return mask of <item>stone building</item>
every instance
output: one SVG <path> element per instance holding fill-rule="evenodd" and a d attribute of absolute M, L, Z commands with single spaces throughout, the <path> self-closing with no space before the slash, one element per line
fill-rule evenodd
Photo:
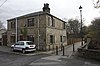
<path fill-rule="evenodd" d="M 37 49 L 42 50 L 50 50 L 55 49 L 55 46 L 61 47 L 61 43 L 62 44 L 66 45 L 67 44 L 66 40 L 67 42 L 66 33 L 66 22 L 51 14 L 50 15 L 50 11 L 49 4 L 47 3 L 45 3 L 43 9 L 43 11 L 41 11 L 33 13 L 28 14 L 14 18 L 7 20 L 8 22 L 7 21 L 8 25 L 7 23 L 8 27 L 7 36 L 8 41 L 7 39 L 8 46 L 9 46 L 17 41 L 22 40 L 28 40 L 32 41 L 36 44 L 37 48 Z"/>

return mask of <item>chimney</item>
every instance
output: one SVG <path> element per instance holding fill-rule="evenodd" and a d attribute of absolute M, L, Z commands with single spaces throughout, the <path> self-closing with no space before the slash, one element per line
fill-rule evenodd
<path fill-rule="evenodd" d="M 47 3 L 45 3 L 43 8 L 43 12 L 47 12 L 50 13 L 50 11 L 49 4 Z"/>

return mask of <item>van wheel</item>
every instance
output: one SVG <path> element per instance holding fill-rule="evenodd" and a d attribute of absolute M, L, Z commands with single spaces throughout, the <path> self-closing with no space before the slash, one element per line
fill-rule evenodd
<path fill-rule="evenodd" d="M 25 54 L 25 50 L 23 49 L 22 48 L 22 53 Z"/>

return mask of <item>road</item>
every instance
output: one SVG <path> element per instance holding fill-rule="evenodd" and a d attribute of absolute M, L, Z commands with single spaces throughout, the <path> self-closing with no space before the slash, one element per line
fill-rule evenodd
<path fill-rule="evenodd" d="M 33 62 L 32 62 L 26 66 L 100 66 L 100 65 L 99 61 L 94 60 L 90 59 L 82 58 L 74 55 L 74 53 L 78 52 L 77 51 L 77 48 L 81 46 L 81 43 L 79 42 L 77 43 L 75 43 L 75 52 L 73 52 L 73 45 L 68 45 L 70 46 L 65 47 L 65 56 L 62 56 L 62 52 L 59 52 L 58 55 L 54 55 L 54 54 L 51 56 L 43 57 Z"/>
<path fill-rule="evenodd" d="M 99 61 L 92 60 L 81 58 L 68 58 L 65 56 L 47 56 L 49 57 L 44 57 L 40 59 L 30 63 L 29 65 L 25 65 L 28 66 L 100 66 L 100 65 Z"/>
<path fill-rule="evenodd" d="M 36 55 L 30 56 L 24 55 L 14 54 L 10 53 L 0 52 L 0 66 L 23 66 L 35 61 L 43 57 L 50 56 L 48 55 Z"/>
<path fill-rule="evenodd" d="M 38 54 L 32 55 L 26 54 L 28 55 L 24 54 L 26 55 L 22 54 L 17 54 L 13 53 L 3 52 L 0 51 L 0 66 L 100 66 L 100 62 L 95 60 L 83 58 L 79 57 L 75 55 L 74 54 L 72 50 L 72 47 L 74 46 L 70 45 L 66 47 L 65 48 L 65 56 L 62 56 L 62 52 L 58 52 L 60 53 L 58 55 L 52 54 Z M 78 43 L 76 43 L 75 46 L 75 52 L 76 52 L 78 47 L 80 46 L 80 42 Z"/>

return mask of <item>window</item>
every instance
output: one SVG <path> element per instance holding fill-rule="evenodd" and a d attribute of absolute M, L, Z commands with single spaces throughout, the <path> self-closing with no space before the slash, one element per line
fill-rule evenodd
<path fill-rule="evenodd" d="M 31 18 L 27 20 L 27 26 L 29 27 L 34 26 L 34 21 L 35 23 L 34 18 Z"/>
<path fill-rule="evenodd" d="M 11 43 L 15 43 L 15 36 L 11 36 L 10 39 L 11 37 Z"/>
<path fill-rule="evenodd" d="M 55 20 L 52 16 L 52 27 L 55 27 Z"/>
<path fill-rule="evenodd" d="M 49 15 L 48 20 L 48 26 L 55 27 L 55 20 L 52 16 L 50 17 Z"/>
<path fill-rule="evenodd" d="M 63 24 L 63 29 L 65 29 L 66 28 L 65 21 Z"/>
<path fill-rule="evenodd" d="M 54 43 L 55 41 L 55 37 L 52 35 L 50 35 L 50 43 Z"/>
<path fill-rule="evenodd" d="M 48 18 L 48 26 L 52 26 L 52 20 L 50 16 Z"/>
<path fill-rule="evenodd" d="M 34 42 L 34 36 L 32 35 L 28 35 L 27 38 L 28 41 L 30 41 Z"/>
<path fill-rule="evenodd" d="M 23 41 L 24 39 L 25 38 L 21 35 L 20 37 L 20 41 Z"/>
<path fill-rule="evenodd" d="M 18 42 L 19 45 L 24 45 L 24 42 Z"/>
<path fill-rule="evenodd" d="M 63 40 L 62 36 L 60 36 L 60 42 L 64 41 Z"/>
<path fill-rule="evenodd" d="M 63 41 L 64 43 L 67 39 L 67 36 L 63 36 Z"/>
<path fill-rule="evenodd" d="M 14 29 L 16 26 L 15 22 L 11 22 L 11 29 Z"/>
<path fill-rule="evenodd" d="M 29 45 L 34 45 L 34 43 L 32 42 L 25 42 Z"/>
<path fill-rule="evenodd" d="M 50 17 L 48 17 L 48 26 L 50 26 Z"/>
<path fill-rule="evenodd" d="M 15 45 L 19 45 L 18 41 Z"/>

